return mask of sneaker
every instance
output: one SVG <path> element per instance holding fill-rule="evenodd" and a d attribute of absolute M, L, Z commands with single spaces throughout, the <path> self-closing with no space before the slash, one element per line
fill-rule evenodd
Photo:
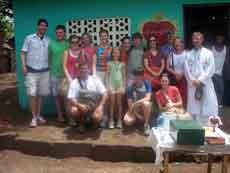
<path fill-rule="evenodd" d="M 37 119 L 36 118 L 32 118 L 32 120 L 30 124 L 30 127 L 33 128 L 37 126 Z"/>
<path fill-rule="evenodd" d="M 149 136 L 150 132 L 150 127 L 147 123 L 145 126 L 144 124 L 144 134 L 147 136 Z"/>
<path fill-rule="evenodd" d="M 122 121 L 120 120 L 121 121 L 117 121 L 116 128 L 121 129 L 122 127 Z"/>
<path fill-rule="evenodd" d="M 109 123 L 109 127 L 108 125 L 109 129 L 114 129 L 115 128 L 114 125 L 114 121 L 110 121 Z"/>
<path fill-rule="evenodd" d="M 46 122 L 46 121 L 43 117 L 39 115 L 38 117 L 37 115 L 37 119 L 40 124 L 45 124 Z"/>

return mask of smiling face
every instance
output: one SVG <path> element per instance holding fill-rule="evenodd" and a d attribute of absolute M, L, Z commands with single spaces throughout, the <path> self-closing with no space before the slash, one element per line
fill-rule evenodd
<path fill-rule="evenodd" d="M 122 44 L 122 48 L 127 51 L 130 50 L 131 46 L 131 41 L 127 38 L 123 40 Z"/>
<path fill-rule="evenodd" d="M 197 32 L 195 32 L 194 34 L 193 32 L 192 39 L 192 43 L 195 49 L 196 47 L 197 49 L 202 47 L 203 40 L 204 42 L 203 35 L 201 33 Z"/>
<path fill-rule="evenodd" d="M 101 44 L 108 44 L 109 41 L 108 40 L 109 37 L 107 33 L 105 32 L 101 32 L 100 35 L 100 40 Z"/>
<path fill-rule="evenodd" d="M 65 39 L 65 31 L 62 29 L 57 29 L 56 32 L 56 36 L 57 40 L 59 40 L 60 41 Z"/>
<path fill-rule="evenodd" d="M 157 48 L 157 42 L 156 37 L 152 36 L 149 38 L 149 48 Z"/>
<path fill-rule="evenodd" d="M 114 61 L 118 61 L 120 58 L 120 49 L 116 47 L 117 48 L 113 48 L 113 52 L 112 53 L 113 59 Z"/>
<path fill-rule="evenodd" d="M 169 85 L 169 81 L 168 76 L 164 75 L 161 77 L 161 81 L 160 79 L 162 89 L 167 89 Z"/>
<path fill-rule="evenodd" d="M 178 38 L 177 37 L 174 41 L 174 47 L 176 51 L 182 51 L 184 49 L 184 45 L 182 40 Z"/>
<path fill-rule="evenodd" d="M 84 34 L 82 37 L 82 43 L 84 46 L 88 46 L 91 45 L 91 39 L 89 34 Z"/>
<path fill-rule="evenodd" d="M 70 41 L 70 48 L 73 50 L 75 50 L 79 48 L 81 43 L 81 41 L 79 37 L 73 37 Z"/>
<path fill-rule="evenodd" d="M 39 23 L 37 29 L 38 27 L 38 33 L 42 35 L 44 35 L 46 31 L 48 26 L 47 27 L 47 23 L 43 22 L 41 22 Z"/>
<path fill-rule="evenodd" d="M 79 69 L 80 67 L 80 78 L 84 80 L 88 78 L 89 74 L 89 68 L 87 64 L 86 63 L 81 65 L 80 65 Z"/>

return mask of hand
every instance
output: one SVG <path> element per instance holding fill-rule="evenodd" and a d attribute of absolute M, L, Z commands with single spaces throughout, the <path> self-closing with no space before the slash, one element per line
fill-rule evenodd
<path fill-rule="evenodd" d="M 70 77 L 67 78 L 69 83 L 73 82 L 72 81 L 72 78 Z"/>
<path fill-rule="evenodd" d="M 27 72 L 27 67 L 25 66 L 23 66 L 23 74 L 26 75 L 28 71 Z"/>
<path fill-rule="evenodd" d="M 95 109 L 94 114 L 98 114 L 97 115 L 99 114 L 102 115 L 103 113 L 103 107 L 104 106 L 100 105 Z"/>
<path fill-rule="evenodd" d="M 178 74 L 175 75 L 176 80 L 178 80 L 178 81 L 182 79 L 183 77 L 183 75 L 178 73 Z"/>
<path fill-rule="evenodd" d="M 196 88 L 200 86 L 201 84 L 202 83 L 198 80 L 193 80 L 192 82 L 193 84 Z"/>
<path fill-rule="evenodd" d="M 80 109 L 82 110 L 80 111 L 87 112 L 89 110 L 89 106 L 86 106 L 88 105 L 78 103 L 79 110 Z"/>

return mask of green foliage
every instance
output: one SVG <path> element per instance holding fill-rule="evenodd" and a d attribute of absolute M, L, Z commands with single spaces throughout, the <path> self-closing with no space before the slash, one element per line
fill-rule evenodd
<path fill-rule="evenodd" d="M 4 39 L 8 40 L 8 39 L 13 37 L 14 36 L 13 33 L 14 24 L 13 23 L 13 15 L 11 3 L 9 0 L 0 0 L 0 31 L 3 32 L 4 36 Z"/>

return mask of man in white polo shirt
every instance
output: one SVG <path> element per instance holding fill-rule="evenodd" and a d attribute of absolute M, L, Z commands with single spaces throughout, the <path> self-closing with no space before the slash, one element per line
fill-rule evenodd
<path fill-rule="evenodd" d="M 21 53 L 21 57 L 23 72 L 25 76 L 25 84 L 28 96 L 31 98 L 29 100 L 30 104 L 33 118 L 30 124 L 31 127 L 36 127 L 38 123 L 42 124 L 46 122 L 44 118 L 39 114 L 41 113 L 42 97 L 49 94 L 49 79 L 48 56 L 48 50 L 49 38 L 45 36 L 46 31 L 48 26 L 48 23 L 46 19 L 39 19 L 37 25 L 37 32 L 33 34 L 28 35 L 25 39 L 22 48 Z"/>
<path fill-rule="evenodd" d="M 68 109 L 70 113 L 70 114 L 75 120 L 79 122 L 80 125 L 79 130 L 81 133 L 84 132 L 86 123 L 90 122 L 90 124 L 93 123 L 94 127 L 96 126 L 97 127 L 101 121 L 103 117 L 103 113 L 105 101 L 107 100 L 107 92 L 104 85 L 98 77 L 89 75 L 89 67 L 87 63 L 88 62 L 83 62 L 79 65 L 80 70 L 80 74 L 79 77 L 74 79 L 70 84 L 70 86 L 67 97 L 68 97 Z"/>

